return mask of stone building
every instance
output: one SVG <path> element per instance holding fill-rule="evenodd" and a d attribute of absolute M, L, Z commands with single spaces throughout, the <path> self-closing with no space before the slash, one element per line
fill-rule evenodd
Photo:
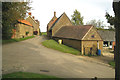
<path fill-rule="evenodd" d="M 50 37 L 51 37 L 52 33 L 50 29 L 54 23 L 55 23 L 58 18 L 56 16 L 56 12 L 54 12 L 54 16 L 53 17 L 49 22 L 47 25 L 47 36 Z"/>
<path fill-rule="evenodd" d="M 47 27 L 47 35 L 52 38 L 56 40 L 57 41 L 62 41 L 62 43 L 69 46 L 77 49 L 83 54 L 96 54 L 99 48 L 101 50 L 101 54 L 103 50 L 103 41 L 96 29 L 97 28 L 95 28 L 91 25 L 78 26 L 74 26 L 71 22 L 67 15 L 65 14 L 67 13 L 63 13 L 58 19 L 56 16 L 56 12 L 54 12 L 54 16 L 48 24 Z"/>
<path fill-rule="evenodd" d="M 67 25 L 71 26 L 72 24 L 70 20 L 66 14 L 65 11 L 58 19 L 56 16 L 56 12 L 54 12 L 54 16 L 50 21 L 47 26 L 47 35 L 50 37 L 54 36 L 54 35 L 58 30 L 64 26 L 69 26 Z"/>
<path fill-rule="evenodd" d="M 62 40 L 62 43 L 69 46 L 77 49 L 83 54 L 96 54 L 98 49 L 102 50 L 101 51 L 102 54 L 103 46 L 103 41 L 99 34 L 98 33 L 96 29 L 97 28 L 95 28 L 91 25 L 85 25 L 83 26 L 64 26 L 57 31 L 53 36 L 53 39 L 57 40 L 55 41 Z"/>
<path fill-rule="evenodd" d="M 26 19 L 27 21 L 31 23 L 33 27 L 33 31 L 34 35 L 40 35 L 40 30 L 39 25 L 40 27 L 40 22 L 37 20 L 35 20 L 35 17 L 30 14 L 32 13 L 29 13 L 29 15 Z"/>
<path fill-rule="evenodd" d="M 33 36 L 33 27 L 31 23 L 25 20 L 18 20 L 18 22 L 15 26 L 15 29 L 13 29 L 13 33 L 12 38 L 22 38 L 30 36 Z"/>

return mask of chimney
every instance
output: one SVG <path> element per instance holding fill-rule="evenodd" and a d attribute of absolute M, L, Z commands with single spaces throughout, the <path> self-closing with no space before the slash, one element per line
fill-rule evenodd
<path fill-rule="evenodd" d="M 31 16 L 31 12 L 27 13 Z"/>
<path fill-rule="evenodd" d="M 54 10 L 54 17 L 56 17 L 56 12 Z"/>

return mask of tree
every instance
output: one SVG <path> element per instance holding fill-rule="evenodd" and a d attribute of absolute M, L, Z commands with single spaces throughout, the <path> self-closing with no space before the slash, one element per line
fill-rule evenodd
<path fill-rule="evenodd" d="M 115 17 L 111 16 L 107 11 L 105 15 L 105 16 L 107 20 L 108 23 L 110 23 L 110 25 L 114 25 L 114 23 Z"/>
<path fill-rule="evenodd" d="M 31 2 L 3 2 L 2 5 L 2 38 L 5 39 L 11 39 L 12 31 L 13 28 L 15 28 L 15 24 L 17 23 L 17 20 L 22 19 L 24 19 L 28 10 L 30 10 L 29 3 Z"/>
<path fill-rule="evenodd" d="M 89 21 L 85 24 L 90 25 L 92 25 L 98 28 L 104 28 L 104 26 L 103 21 L 99 20 L 97 21 L 94 19 Z"/>
<path fill-rule="evenodd" d="M 114 23 L 113 23 L 115 26 L 116 42 L 115 53 L 115 80 L 120 80 L 120 41 L 119 43 L 120 39 L 120 1 L 118 0 L 118 2 L 113 2 L 113 8 L 115 15 L 114 20 L 113 18 Z M 110 18 L 109 20 L 108 18 L 109 22 L 111 22 L 112 23 Z M 114 1 L 115 1 L 116 0 L 114 0 Z"/>
<path fill-rule="evenodd" d="M 84 24 L 83 21 L 83 16 L 81 16 L 80 12 L 76 10 L 75 10 L 73 15 L 70 17 L 72 17 L 71 22 L 75 25 L 83 25 Z"/>

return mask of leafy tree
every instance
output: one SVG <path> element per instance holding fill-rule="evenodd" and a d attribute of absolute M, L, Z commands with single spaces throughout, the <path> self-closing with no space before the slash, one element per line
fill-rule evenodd
<path fill-rule="evenodd" d="M 87 22 L 86 24 L 88 25 L 92 25 L 98 28 L 104 28 L 104 26 L 103 21 L 99 20 L 97 22 L 94 18 L 93 20 Z"/>
<path fill-rule="evenodd" d="M 76 10 L 75 10 L 73 15 L 70 17 L 72 17 L 71 22 L 75 25 L 83 25 L 84 24 L 83 21 L 83 16 L 81 16 L 80 12 Z"/>
<path fill-rule="evenodd" d="M 24 19 L 28 10 L 30 10 L 29 3 L 31 2 L 3 2 L 2 5 L 2 38 L 5 39 L 10 39 L 12 35 L 12 29 L 15 28 L 15 25 L 18 19 Z"/>
<path fill-rule="evenodd" d="M 107 20 L 108 23 L 110 23 L 110 25 L 114 25 L 115 21 L 114 23 L 115 17 L 111 16 L 107 11 L 105 15 L 105 16 Z"/>

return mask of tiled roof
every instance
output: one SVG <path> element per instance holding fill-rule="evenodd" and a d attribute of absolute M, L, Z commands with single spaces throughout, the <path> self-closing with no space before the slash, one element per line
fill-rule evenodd
<path fill-rule="evenodd" d="M 101 37 L 102 37 L 103 41 L 115 41 L 115 31 L 103 30 L 97 30 Z"/>
<path fill-rule="evenodd" d="M 55 22 L 57 21 L 57 17 L 55 15 L 50 21 L 47 26 L 48 28 L 49 31 L 50 29 Z"/>
<path fill-rule="evenodd" d="M 18 20 L 18 21 L 27 25 L 32 26 L 32 24 L 26 20 Z"/>
<path fill-rule="evenodd" d="M 86 25 L 82 26 L 65 26 L 61 28 L 61 29 L 57 31 L 55 35 L 52 37 L 57 37 L 66 38 L 73 39 L 82 40 L 82 39 L 92 26 L 93 25 Z"/>

